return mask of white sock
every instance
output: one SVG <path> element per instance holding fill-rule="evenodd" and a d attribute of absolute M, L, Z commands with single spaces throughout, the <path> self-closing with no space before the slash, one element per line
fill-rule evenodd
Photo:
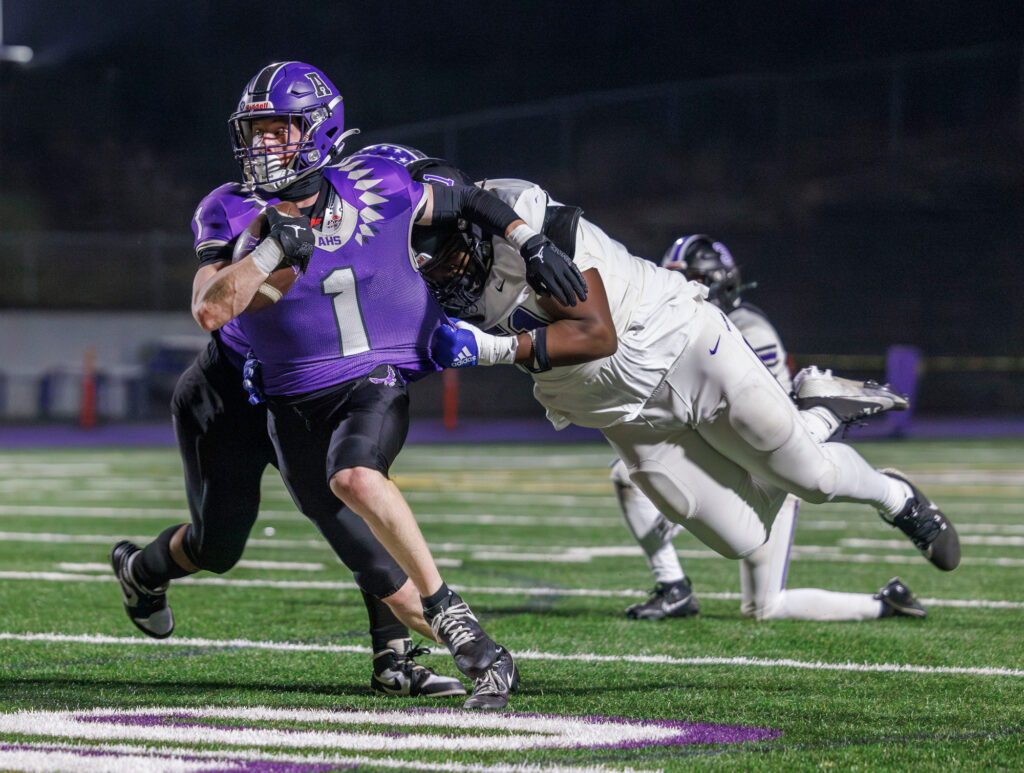
<path fill-rule="evenodd" d="M 833 501 L 854 501 L 869 504 L 890 516 L 898 515 L 912 495 L 910 487 L 902 481 L 884 474 L 872 467 L 850 446 L 840 443 L 831 442 L 821 446 L 822 450 L 832 459 L 839 473 Z"/>
<path fill-rule="evenodd" d="M 682 569 L 675 549 L 672 543 L 667 542 L 653 554 L 648 556 L 648 561 L 656 581 L 665 584 L 674 583 L 685 579 L 685 575 Z"/>
<path fill-rule="evenodd" d="M 907 503 L 913 496 L 913 492 L 909 485 L 902 481 L 886 475 L 885 478 L 890 482 L 888 495 L 884 502 L 880 503 L 879 509 L 882 510 L 891 517 L 897 515 L 903 510 Z"/>

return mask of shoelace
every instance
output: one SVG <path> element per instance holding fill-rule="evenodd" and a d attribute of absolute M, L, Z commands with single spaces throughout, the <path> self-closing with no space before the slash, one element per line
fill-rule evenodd
<path fill-rule="evenodd" d="M 941 525 L 938 519 L 934 518 L 930 512 L 920 507 L 915 503 L 907 514 L 900 513 L 893 518 L 891 523 L 902 530 L 920 550 L 925 550 L 941 529 Z"/>
<path fill-rule="evenodd" d="M 431 650 L 425 646 L 413 646 L 406 653 L 399 655 L 396 652 L 396 659 L 399 666 L 404 665 L 413 671 L 421 671 L 426 672 L 430 671 L 427 667 L 415 662 L 414 658 L 424 655 L 430 654 Z"/>
<path fill-rule="evenodd" d="M 436 615 L 430 622 L 435 638 L 446 642 L 453 651 L 458 649 L 464 644 L 470 643 L 476 640 L 476 632 L 464 621 L 471 620 L 476 624 L 477 620 L 466 603 L 462 602 L 451 606 Z"/>
<path fill-rule="evenodd" d="M 500 695 L 510 692 L 511 687 L 510 683 L 507 684 L 500 674 L 493 667 L 475 680 L 473 692 L 474 695 Z"/>

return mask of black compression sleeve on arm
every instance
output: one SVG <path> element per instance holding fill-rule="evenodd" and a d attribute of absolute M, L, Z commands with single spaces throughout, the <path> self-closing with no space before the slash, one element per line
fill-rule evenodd
<path fill-rule="evenodd" d="M 441 224 L 452 223 L 460 217 L 482 227 L 489 233 L 504 237 L 509 225 L 520 218 L 518 214 L 495 195 L 474 186 L 432 184 L 433 192 L 433 212 L 431 220 L 432 224 Z"/>
<path fill-rule="evenodd" d="M 225 245 L 214 245 L 200 249 L 196 254 L 198 261 L 198 267 L 225 260 L 231 262 L 233 253 L 233 249 L 237 236 Z"/>

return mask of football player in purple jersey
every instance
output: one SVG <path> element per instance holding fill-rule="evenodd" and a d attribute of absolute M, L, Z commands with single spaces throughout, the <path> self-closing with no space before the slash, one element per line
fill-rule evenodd
<path fill-rule="evenodd" d="M 487 635 L 466 603 L 444 583 L 410 508 L 387 473 L 404 442 L 408 427 L 408 382 L 440 370 L 429 354 L 432 336 L 447 320 L 418 273 L 409 241 L 412 225 L 469 220 L 501 233 L 519 248 L 527 280 L 537 293 L 571 306 L 586 298 L 586 283 L 571 261 L 552 242 L 522 221 L 510 207 L 474 186 L 436 186 L 412 181 L 402 164 L 380 157 L 340 157 L 345 133 L 341 95 L 321 71 L 300 62 L 268 64 L 249 82 L 229 123 L 247 191 L 235 195 L 267 200 L 287 188 L 302 215 L 288 217 L 268 207 L 269 236 L 234 262 L 221 261 L 199 268 L 192 313 L 204 329 L 217 330 L 235 317 L 259 364 L 259 382 L 270 408 L 270 429 L 285 482 L 297 498 L 327 481 L 335 496 L 362 518 L 416 586 L 435 639 L 449 647 L 459 670 L 476 681 L 465 708 L 502 709 L 519 680 L 512 655 Z M 243 313 L 272 271 L 293 265 L 300 273 L 291 289 L 273 305 L 257 313 Z"/>
<path fill-rule="evenodd" d="M 115 544 L 110 558 L 122 588 L 124 606 L 130 619 L 141 631 L 155 638 L 167 638 L 174 631 L 174 617 L 166 596 L 171 581 L 202 570 L 224 574 L 239 561 L 258 515 L 261 477 L 269 464 L 277 466 L 277 455 L 268 433 L 266 404 L 252 404 L 243 386 L 243 368 L 250 347 L 236 319 L 213 332 L 206 347 L 178 380 L 172 398 L 172 419 L 183 464 L 191 523 L 170 525 L 143 549 L 126 540 Z M 372 534 L 363 519 L 339 503 L 316 468 L 298 469 L 292 475 L 307 474 L 307 480 L 290 486 L 297 507 L 311 519 L 344 564 L 352 570 L 368 610 L 373 650 L 372 689 L 390 695 L 436 697 L 466 694 L 459 679 L 437 674 L 413 660 L 429 650 L 412 645 L 409 628 L 433 641 L 433 631 L 423 618 L 419 592 L 406 574 Z M 236 182 L 220 186 L 201 201 L 193 218 L 194 245 L 199 264 L 194 290 L 198 292 L 213 267 L 230 263 L 236 238 L 267 204 L 304 196 L 310 182 L 304 178 L 263 198 Z M 295 430 L 294 425 L 284 425 L 279 431 Z"/>

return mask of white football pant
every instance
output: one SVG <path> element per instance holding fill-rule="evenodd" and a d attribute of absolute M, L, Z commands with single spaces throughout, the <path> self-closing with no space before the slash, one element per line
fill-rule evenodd
<path fill-rule="evenodd" d="M 733 559 L 747 557 L 766 542 L 772 523 L 788 493 L 811 502 L 854 501 L 891 512 L 898 511 L 907 497 L 905 486 L 873 469 L 855 450 L 841 443 L 817 443 L 788 396 L 721 311 L 704 302 L 687 329 L 691 339 L 637 419 L 602 430 L 626 465 L 630 478 L 668 519 L 680 524 L 719 554 Z"/>

